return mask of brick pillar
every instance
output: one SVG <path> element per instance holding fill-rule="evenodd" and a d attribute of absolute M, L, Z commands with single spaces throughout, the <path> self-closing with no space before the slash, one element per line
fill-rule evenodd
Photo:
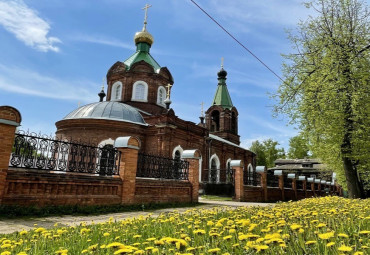
<path fill-rule="evenodd" d="M 304 179 L 302 184 L 305 196 L 306 199 L 307 197 L 307 181 L 305 180 Z"/>
<path fill-rule="evenodd" d="M 313 193 L 313 196 L 316 196 L 315 186 L 315 182 L 313 181 L 311 184 L 311 189 Z"/>
<path fill-rule="evenodd" d="M 186 159 L 189 163 L 189 175 L 188 177 L 190 182 L 192 186 L 191 202 L 196 203 L 198 202 L 199 192 L 199 162 L 201 158 L 201 154 L 199 150 L 195 149 L 196 150 L 185 150 L 182 154 L 182 159 Z"/>
<path fill-rule="evenodd" d="M 120 177 L 122 181 L 122 185 L 121 204 L 133 204 L 135 201 L 135 194 L 136 176 L 137 170 L 138 152 L 140 148 L 140 141 L 134 137 L 128 136 L 126 137 L 120 137 L 116 139 L 114 145 L 121 153 L 120 166 L 119 170 Z"/>
<path fill-rule="evenodd" d="M 318 196 L 321 196 L 322 195 L 321 186 L 321 180 L 319 184 L 318 182 Z"/>
<path fill-rule="evenodd" d="M 243 161 L 241 160 L 231 160 L 230 165 L 234 170 L 235 172 L 235 200 L 238 201 L 244 201 L 244 193 L 243 166 Z"/>
<path fill-rule="evenodd" d="M 292 181 L 292 188 L 294 192 L 295 201 L 296 200 L 298 200 L 297 189 L 297 182 L 296 178 L 293 178 Z"/>
<path fill-rule="evenodd" d="M 279 188 L 281 191 L 281 197 L 283 202 L 285 200 L 284 187 L 284 178 L 283 174 L 279 176 L 279 182 L 278 180 L 279 184 Z"/>
<path fill-rule="evenodd" d="M 21 120 L 21 116 L 18 110 L 12 107 L 8 106 L 0 106 L 0 203 L 1 205 L 4 194 L 6 186 L 6 180 L 9 162 L 10 157 L 15 136 L 16 127 L 20 125 Z"/>
<path fill-rule="evenodd" d="M 261 175 L 260 176 L 261 186 L 263 194 L 263 201 L 265 202 L 269 201 L 268 200 L 267 194 L 268 196 L 267 189 L 267 170 L 266 166 L 257 166 L 256 168 L 256 172 Z"/>

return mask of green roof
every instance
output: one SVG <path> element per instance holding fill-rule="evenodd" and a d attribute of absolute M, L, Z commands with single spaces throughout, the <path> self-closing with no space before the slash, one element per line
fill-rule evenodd
<path fill-rule="evenodd" d="M 147 63 L 151 65 L 154 69 L 155 72 L 158 73 L 161 67 L 149 53 L 150 45 L 146 43 L 138 43 L 137 46 L 137 51 L 131 56 L 126 60 L 125 59 L 124 63 L 127 67 L 129 71 L 132 65 L 138 62 L 143 60 Z"/>
<path fill-rule="evenodd" d="M 233 106 L 230 95 L 229 94 L 226 83 L 225 84 L 225 79 L 219 79 L 219 81 L 216 93 L 213 100 L 213 105 L 218 105 L 224 108 L 227 108 L 231 109 Z"/>

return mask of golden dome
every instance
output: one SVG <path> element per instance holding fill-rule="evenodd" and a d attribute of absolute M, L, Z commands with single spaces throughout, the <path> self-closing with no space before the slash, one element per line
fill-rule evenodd
<path fill-rule="evenodd" d="M 148 32 L 147 32 L 145 28 L 141 31 L 136 33 L 134 37 L 135 44 L 142 42 L 149 43 L 147 44 L 152 45 L 154 41 L 154 39 L 152 35 Z"/>

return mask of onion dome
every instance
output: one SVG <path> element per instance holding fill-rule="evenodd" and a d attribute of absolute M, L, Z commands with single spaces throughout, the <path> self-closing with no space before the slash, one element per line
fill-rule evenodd
<path fill-rule="evenodd" d="M 137 45 L 139 43 L 147 43 L 151 46 L 153 44 L 154 40 L 153 36 L 148 32 L 147 31 L 145 27 L 144 27 L 142 31 L 136 33 L 134 37 L 135 45 Z"/>
<path fill-rule="evenodd" d="M 101 102 L 89 104 L 78 108 L 67 115 L 63 120 L 74 119 L 99 119 L 121 121 L 128 122 L 136 124 L 147 125 L 139 111 L 135 108 L 126 104 L 120 102 L 110 101 L 104 101 L 106 102 Z"/>
<path fill-rule="evenodd" d="M 221 79 L 226 79 L 227 74 L 226 69 L 225 71 L 222 67 L 219 72 L 216 74 L 218 74 L 218 78 Z"/>

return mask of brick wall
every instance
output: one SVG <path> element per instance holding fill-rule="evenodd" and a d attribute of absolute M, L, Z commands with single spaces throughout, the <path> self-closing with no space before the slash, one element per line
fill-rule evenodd
<path fill-rule="evenodd" d="M 262 187 L 254 186 L 244 186 L 244 201 L 253 202 L 264 202 L 264 192 Z"/>
<path fill-rule="evenodd" d="M 2 203 L 8 205 L 36 205 L 40 206 L 51 205 L 107 205 L 120 204 L 121 200 L 120 193 L 121 195 L 122 182 L 120 178 L 116 177 L 112 177 L 92 176 L 79 174 L 65 173 L 51 173 L 39 171 L 16 169 L 15 170 L 9 169 L 8 171 L 6 188 Z"/>
<path fill-rule="evenodd" d="M 136 178 L 135 197 L 135 203 L 160 203 L 191 202 L 192 187 L 189 181 L 184 181 L 159 180 Z"/>

